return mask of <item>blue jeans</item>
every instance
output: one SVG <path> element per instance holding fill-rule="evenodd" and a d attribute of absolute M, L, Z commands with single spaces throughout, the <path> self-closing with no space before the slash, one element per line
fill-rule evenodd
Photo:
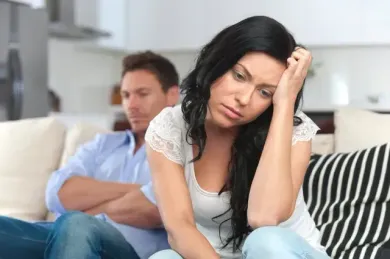
<path fill-rule="evenodd" d="M 330 259 L 330 257 L 323 253 L 315 249 L 296 233 L 288 229 L 277 227 L 264 227 L 255 230 L 247 237 L 242 250 L 242 258 L 247 259 L 279 259 L 283 258 L 294 259 Z M 172 250 L 163 250 L 153 255 L 148 259 L 183 259 L 179 254 Z"/>
<path fill-rule="evenodd" d="M 80 212 L 71 212 L 61 216 L 53 223 L 31 223 L 7 217 L 0 216 L 0 259 L 14 258 L 21 259 L 40 259 L 44 258 L 51 259 L 96 259 L 100 258 L 107 259 L 115 258 L 126 259 L 140 259 L 133 248 L 118 230 L 104 221 Z"/>

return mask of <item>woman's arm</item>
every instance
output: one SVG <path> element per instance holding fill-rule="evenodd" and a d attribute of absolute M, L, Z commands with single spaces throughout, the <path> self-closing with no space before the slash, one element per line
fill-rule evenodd
<path fill-rule="evenodd" d="M 311 62 L 311 56 L 308 51 L 301 49 L 296 49 L 291 58 L 288 59 L 288 67 L 282 77 L 274 96 L 274 109 L 271 123 L 269 131 L 261 157 L 251 187 L 248 204 L 248 223 L 252 228 L 256 228 L 267 225 L 277 225 L 290 217 L 295 208 L 296 199 L 304 178 L 310 158 L 311 150 L 311 141 L 299 142 L 292 146 L 293 128 L 294 106 L 298 92 L 301 88 L 309 66 Z"/>
<path fill-rule="evenodd" d="M 219 258 L 217 254 L 206 238 L 198 231 L 195 224 L 191 200 L 184 175 L 184 171 L 182 166 L 167 159 L 162 153 L 155 151 L 146 144 L 149 164 L 151 169 L 154 188 L 157 202 L 164 225 L 168 233 L 169 242 L 172 248 L 176 251 L 183 257 L 187 259 L 195 259 L 206 258 L 210 259 Z"/>
<path fill-rule="evenodd" d="M 248 206 L 248 222 L 252 228 L 257 228 L 266 225 L 276 225 L 288 219 L 294 211 L 296 199 L 304 178 L 309 162 L 311 151 L 311 141 L 299 142 L 292 147 L 293 105 L 281 107 L 275 107 L 270 129 L 258 167 L 251 187 Z"/>

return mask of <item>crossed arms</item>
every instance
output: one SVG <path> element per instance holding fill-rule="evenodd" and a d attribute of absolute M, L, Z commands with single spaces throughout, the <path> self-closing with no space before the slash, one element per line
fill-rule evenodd
<path fill-rule="evenodd" d="M 54 173 L 49 180 L 46 191 L 46 203 L 50 211 L 63 214 L 67 211 L 81 211 L 93 215 L 104 213 L 114 221 L 118 223 L 144 228 L 153 228 L 161 226 L 161 221 L 157 207 L 147 197 L 152 190 L 151 184 L 143 185 L 110 181 L 103 181 L 96 179 L 94 174 L 98 166 L 96 159 L 99 155 L 103 138 L 98 136 L 95 140 L 81 147 L 65 166 Z"/>

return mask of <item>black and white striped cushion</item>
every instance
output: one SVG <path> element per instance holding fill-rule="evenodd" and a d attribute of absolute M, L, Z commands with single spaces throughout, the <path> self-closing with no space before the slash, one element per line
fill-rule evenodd
<path fill-rule="evenodd" d="M 384 246 L 389 246 L 390 232 L 390 143 L 351 153 L 336 153 L 328 155 L 313 155 L 303 185 L 304 195 L 309 210 L 322 235 L 322 243 L 327 249 L 328 254 L 333 258 L 354 259 L 369 259 L 379 258 Z"/>

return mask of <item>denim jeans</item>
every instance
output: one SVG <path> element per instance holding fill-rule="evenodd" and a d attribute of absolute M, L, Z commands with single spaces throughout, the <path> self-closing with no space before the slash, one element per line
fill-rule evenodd
<path fill-rule="evenodd" d="M 279 259 L 283 258 L 294 259 L 331 259 L 326 254 L 315 249 L 296 233 L 288 229 L 277 227 L 265 227 L 254 230 L 247 238 L 242 249 L 242 258 L 247 259 Z M 163 250 L 153 255 L 148 259 L 183 259 L 179 254 L 172 250 Z"/>
<path fill-rule="evenodd" d="M 24 259 L 40 259 L 44 258 L 51 259 L 96 259 L 100 258 L 105 259 L 117 258 L 122 259 L 140 259 L 132 247 L 125 239 L 120 232 L 108 223 L 104 221 L 80 212 L 71 212 L 61 216 L 53 223 L 31 223 L 7 217 L 0 216 L 0 259 L 7 259 L 11 258 Z"/>

